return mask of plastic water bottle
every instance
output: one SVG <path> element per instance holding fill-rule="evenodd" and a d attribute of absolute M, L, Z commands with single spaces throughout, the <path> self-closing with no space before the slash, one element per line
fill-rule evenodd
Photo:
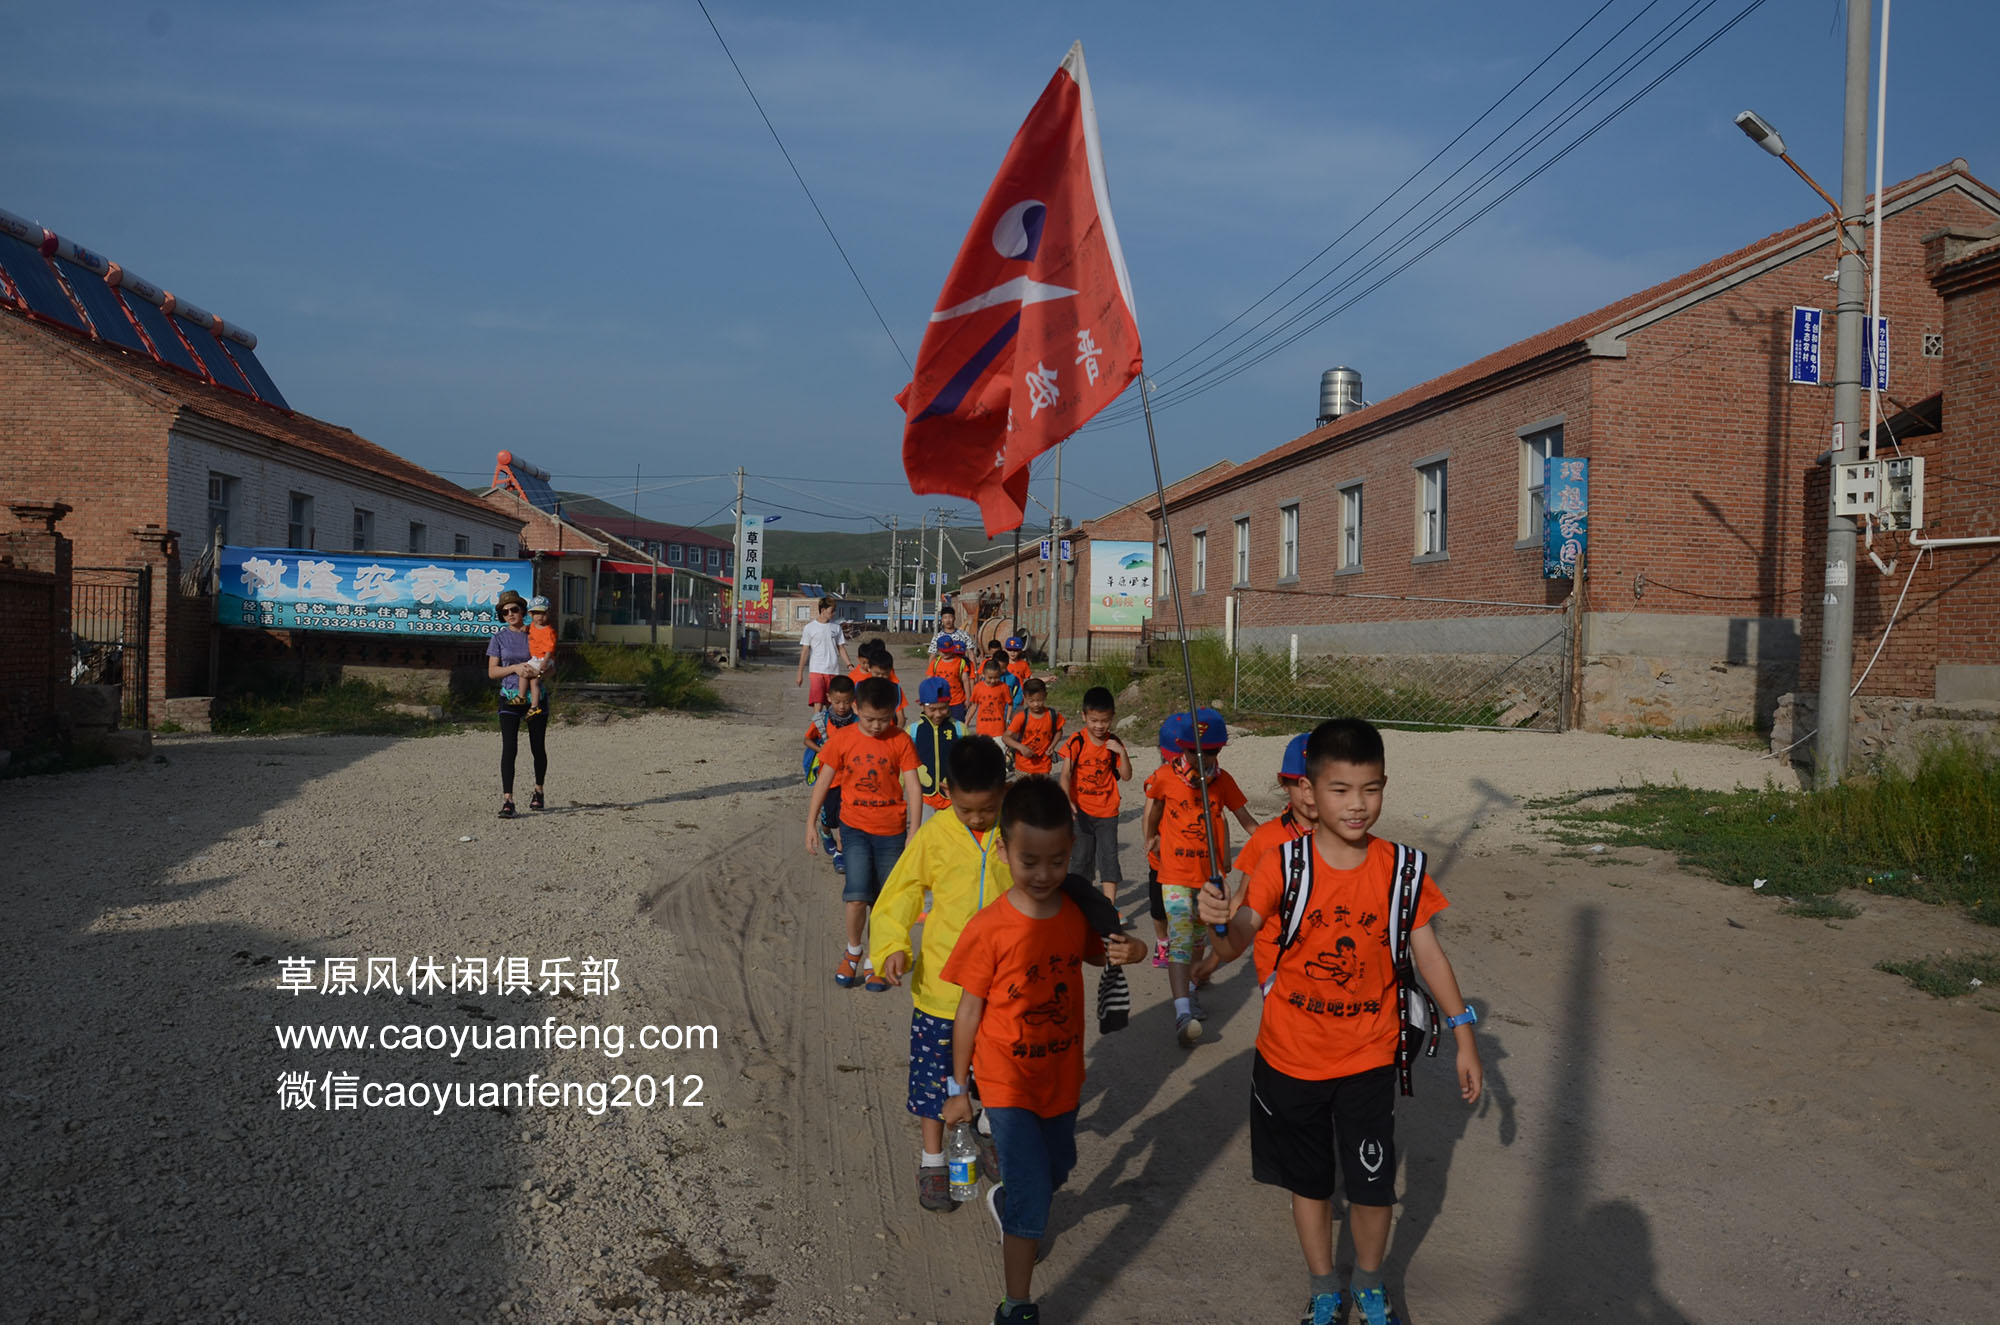
<path fill-rule="evenodd" d="M 976 1197 L 979 1174 L 978 1151 L 970 1124 L 962 1123 L 953 1126 L 947 1141 L 946 1152 L 951 1199 L 958 1202 L 969 1202 Z"/>

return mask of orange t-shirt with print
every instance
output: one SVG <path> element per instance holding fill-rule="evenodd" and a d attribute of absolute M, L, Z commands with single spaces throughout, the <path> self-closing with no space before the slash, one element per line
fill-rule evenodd
<path fill-rule="evenodd" d="M 951 655 L 940 654 L 932 657 L 926 671 L 926 677 L 942 677 L 948 681 L 948 704 L 961 705 L 967 701 L 967 665 L 962 658 Z"/>
<path fill-rule="evenodd" d="M 1044 774 L 1050 771 L 1053 761 L 1053 750 L 1066 725 L 1063 715 L 1045 707 L 1039 716 L 1026 708 L 1015 714 L 1009 725 L 1008 734 L 1032 753 L 1017 753 L 1015 767 L 1021 774 Z"/>
<path fill-rule="evenodd" d="M 1299 821 L 1288 807 L 1282 814 L 1261 824 L 1251 833 L 1235 859 L 1234 868 L 1247 876 L 1252 875 L 1265 853 L 1296 838 L 1308 835 L 1312 830 L 1310 826 Z"/>
<path fill-rule="evenodd" d="M 1165 803 L 1159 826 L 1160 860 L 1156 867 L 1162 885 L 1201 887 L 1211 873 L 1202 825 L 1201 798 L 1192 776 L 1184 773 L 1174 764 L 1165 764 L 1147 779 L 1146 796 Z M 1216 861 L 1219 866 L 1229 861 L 1229 812 L 1248 804 L 1244 795 L 1229 773 L 1219 769 L 1208 781 L 1210 812 L 1216 830 Z"/>
<path fill-rule="evenodd" d="M 868 736 L 857 723 L 832 731 L 817 757 L 823 776 L 829 776 L 841 790 L 840 822 L 846 826 L 875 836 L 891 836 L 908 831 L 907 811 L 902 773 L 918 768 L 916 747 L 906 732 L 892 728 L 881 737 Z"/>
<path fill-rule="evenodd" d="M 1084 1073 L 1084 1028 L 1091 1004 L 1085 970 L 1091 958 L 1103 959 L 1105 946 L 1074 902 L 1062 896 L 1057 914 L 1047 919 L 1031 919 L 1005 893 L 971 917 L 939 976 L 986 1002 L 974 1044 L 972 1068 L 984 1105 L 1027 1109 L 1045 1119 L 1077 1109 Z"/>
<path fill-rule="evenodd" d="M 1018 682 L 1025 684 L 1032 674 L 1032 668 L 1029 662 L 1024 657 L 1011 660 L 1006 664 L 1006 670 L 1016 678 Z"/>
<path fill-rule="evenodd" d="M 971 686 L 970 701 L 976 715 L 975 734 L 997 738 L 1005 732 L 1009 708 L 1012 701 L 1012 689 L 1004 681 L 991 683 L 982 680 Z"/>
<path fill-rule="evenodd" d="M 1079 731 L 1070 736 L 1061 749 L 1061 758 L 1071 765 L 1073 779 L 1071 797 L 1075 807 L 1083 813 L 1096 818 L 1114 817 L 1119 813 L 1121 801 L 1118 783 L 1118 757 L 1116 749 L 1109 745 L 1095 743 L 1087 731 Z"/>
<path fill-rule="evenodd" d="M 1364 864 L 1348 871 L 1331 868 L 1314 845 L 1312 889 L 1299 935 L 1280 961 L 1278 951 L 1286 877 L 1284 850 L 1267 850 L 1251 879 L 1244 904 L 1262 918 L 1252 955 L 1260 981 L 1276 978 L 1263 1001 L 1256 1045 L 1266 1062 L 1287 1076 L 1318 1081 L 1353 1075 L 1394 1063 L 1400 1029 L 1389 944 L 1389 898 L 1393 880 L 1394 846 L 1371 836 Z M 1413 930 L 1425 925 L 1449 903 L 1426 874 L 1413 920 Z"/>

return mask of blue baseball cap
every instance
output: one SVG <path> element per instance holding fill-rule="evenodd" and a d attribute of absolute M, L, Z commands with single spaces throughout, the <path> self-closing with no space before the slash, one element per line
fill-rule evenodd
<path fill-rule="evenodd" d="M 1022 637 L 1017 635 L 1008 637 L 1005 641 L 1003 647 L 1010 651 L 1023 651 L 1027 647 Z"/>
<path fill-rule="evenodd" d="M 941 633 L 935 637 L 933 644 L 935 651 L 942 654 L 962 656 L 965 652 L 965 644 L 957 635 Z"/>
<path fill-rule="evenodd" d="M 1175 713 L 1162 725 L 1162 747 L 1173 748 L 1185 753 L 1191 753 L 1197 745 L 1197 724 L 1199 724 L 1199 744 L 1204 753 L 1218 750 L 1227 744 L 1227 725 L 1221 714 L 1212 707 L 1202 707 L 1191 717 L 1185 713 Z"/>
<path fill-rule="evenodd" d="M 1309 775 L 1305 764 L 1305 753 L 1310 733 L 1299 733 L 1290 740 L 1284 750 L 1278 775 L 1280 778 L 1307 779 Z"/>
<path fill-rule="evenodd" d="M 949 682 L 944 677 L 928 677 L 920 682 L 918 696 L 921 704 L 948 703 L 950 691 Z"/>

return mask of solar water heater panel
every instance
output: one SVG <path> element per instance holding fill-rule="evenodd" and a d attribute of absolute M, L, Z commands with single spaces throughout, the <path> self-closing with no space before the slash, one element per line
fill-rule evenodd
<path fill-rule="evenodd" d="M 251 348 L 237 341 L 221 337 L 221 342 L 251 385 L 257 397 L 267 403 L 288 411 L 290 407 Z"/>
<path fill-rule="evenodd" d="M 86 333 L 91 328 L 77 310 L 47 261 L 38 249 L 8 235 L 0 235 L 0 262 L 32 311 Z"/>
<path fill-rule="evenodd" d="M 178 337 L 168 317 L 159 307 L 133 293 L 122 293 L 120 298 L 151 339 L 160 360 L 201 377 L 202 370 Z"/>
<path fill-rule="evenodd" d="M 249 384 L 235 364 L 223 350 L 217 338 L 206 329 L 175 314 L 173 319 L 216 383 L 247 395 L 253 394 Z"/>
<path fill-rule="evenodd" d="M 54 261 L 77 299 L 81 303 L 101 338 L 151 357 L 151 352 L 127 316 L 116 294 L 97 273 L 57 256 Z"/>

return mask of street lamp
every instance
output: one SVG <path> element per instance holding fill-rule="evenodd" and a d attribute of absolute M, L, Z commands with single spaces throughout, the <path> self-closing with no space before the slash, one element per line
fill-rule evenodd
<path fill-rule="evenodd" d="M 1782 138 L 1774 126 L 1754 111 L 1745 109 L 1735 117 L 1734 122 L 1751 140 L 1768 153 L 1784 162 L 1826 203 L 1832 216 L 1836 234 L 1844 247 L 1851 242 L 1843 226 L 1840 205 L 1801 167 L 1788 155 Z"/>

